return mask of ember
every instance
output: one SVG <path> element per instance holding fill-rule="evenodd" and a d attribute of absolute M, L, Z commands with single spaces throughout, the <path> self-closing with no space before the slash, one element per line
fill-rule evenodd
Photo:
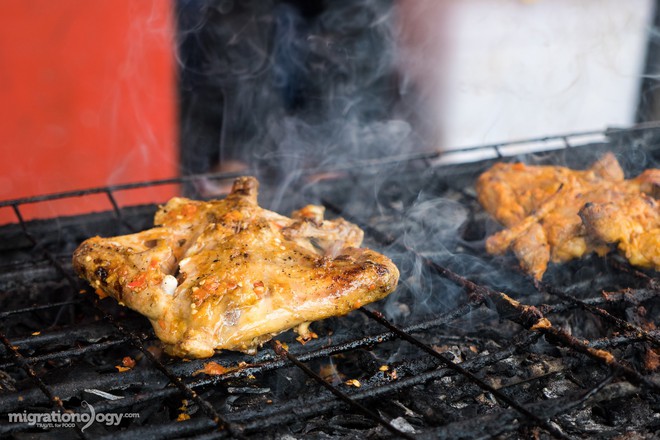
<path fill-rule="evenodd" d="M 209 375 L 222 375 L 228 373 L 229 369 L 215 362 L 207 362 L 202 369 L 198 370 L 193 373 L 193 376 L 203 373 Z"/>

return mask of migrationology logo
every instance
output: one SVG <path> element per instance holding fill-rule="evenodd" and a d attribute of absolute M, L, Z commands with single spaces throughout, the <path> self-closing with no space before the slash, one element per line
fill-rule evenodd
<path fill-rule="evenodd" d="M 85 401 L 80 405 L 89 412 L 72 413 L 55 411 L 38 413 L 29 413 L 25 411 L 18 413 L 8 413 L 8 419 L 9 423 L 26 423 L 33 426 L 45 429 L 56 428 L 71 428 L 78 424 L 84 424 L 81 428 L 82 432 L 95 422 L 104 424 L 107 426 L 118 426 L 124 418 L 139 418 L 139 413 L 110 413 L 96 412 L 93 406 Z"/>

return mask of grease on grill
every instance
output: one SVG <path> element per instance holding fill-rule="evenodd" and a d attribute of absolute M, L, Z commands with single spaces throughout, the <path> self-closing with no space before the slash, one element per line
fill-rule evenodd
<path fill-rule="evenodd" d="M 217 376 L 226 374 L 228 372 L 233 370 L 233 369 L 225 367 L 213 361 L 204 363 L 203 368 L 198 370 L 193 373 L 193 376 L 204 373 L 202 374 Z"/>

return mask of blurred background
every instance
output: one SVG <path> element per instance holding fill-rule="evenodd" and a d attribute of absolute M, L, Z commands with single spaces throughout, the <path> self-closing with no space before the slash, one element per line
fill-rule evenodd
<path fill-rule="evenodd" d="M 305 167 L 330 167 L 342 162 L 590 130 L 660 119 L 656 89 L 660 62 L 657 1 L 649 0 L 333 0 L 0 0 L 4 10 L 0 18 L 0 139 L 3 154 L 0 163 L 0 200 L 94 187 L 211 172 L 257 170 L 273 179 L 285 179 L 295 170 Z M 29 204 L 23 213 L 28 219 L 111 209 L 107 196 L 86 197 L 76 206 L 54 202 Z M 162 201 L 187 189 L 166 185 L 118 192 L 117 203 L 125 205 Z M 224 190 L 204 181 L 197 190 L 210 197 Z M 0 208 L 0 223 L 17 221 L 10 207 Z"/>

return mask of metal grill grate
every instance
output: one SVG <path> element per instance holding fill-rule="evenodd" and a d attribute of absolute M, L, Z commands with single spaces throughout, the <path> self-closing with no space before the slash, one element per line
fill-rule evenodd
<path fill-rule="evenodd" d="M 79 241 L 95 233 L 114 235 L 148 227 L 154 207 L 120 208 L 114 194 L 118 191 L 154 185 L 234 178 L 232 174 L 196 176 L 79 191 L 0 202 L 0 207 L 12 207 L 19 223 L 0 228 L 5 256 L 0 261 L 1 328 L 0 405 L 2 436 L 44 431 L 26 423 L 8 423 L 7 413 L 50 411 L 88 412 L 82 400 L 92 402 L 97 413 L 137 411 L 141 416 L 114 427 L 98 424 L 54 430 L 81 438 L 280 437 L 285 434 L 335 437 L 472 438 L 534 434 L 544 437 L 569 438 L 600 434 L 614 436 L 631 430 L 651 435 L 660 429 L 660 385 L 652 363 L 653 353 L 660 353 L 658 280 L 613 258 L 570 263 L 549 273 L 550 283 L 536 286 L 514 269 L 511 259 L 486 257 L 479 243 L 491 226 L 475 202 L 472 185 L 479 172 L 526 144 L 541 144 L 545 153 L 525 156 L 529 161 L 577 164 L 588 163 L 601 151 L 614 149 L 631 169 L 657 165 L 659 126 L 647 125 L 623 130 L 586 133 L 466 149 L 448 154 L 420 154 L 332 168 L 335 178 L 310 185 L 305 177 L 329 170 L 304 170 L 285 191 L 295 195 L 277 210 L 284 211 L 308 202 L 320 202 L 330 211 L 362 226 L 369 245 L 393 257 L 401 269 L 402 283 L 398 291 L 385 300 L 344 317 L 317 324 L 320 338 L 301 346 L 285 334 L 253 356 L 225 352 L 211 359 L 230 369 L 220 377 L 196 374 L 208 360 L 183 361 L 159 356 L 157 342 L 145 319 L 96 296 L 74 277 L 68 259 Z M 113 207 L 113 212 L 41 221 L 24 222 L 21 205 L 49 200 L 71 199 L 105 192 Z M 465 209 L 460 238 L 446 236 L 442 215 Z M 125 354 L 138 360 L 136 367 L 121 373 L 114 368 Z M 453 158 L 480 153 L 478 162 L 447 165 Z M 579 139 L 599 137 L 589 148 L 573 148 Z M 358 379 L 360 388 L 344 384 L 345 379 Z"/>

